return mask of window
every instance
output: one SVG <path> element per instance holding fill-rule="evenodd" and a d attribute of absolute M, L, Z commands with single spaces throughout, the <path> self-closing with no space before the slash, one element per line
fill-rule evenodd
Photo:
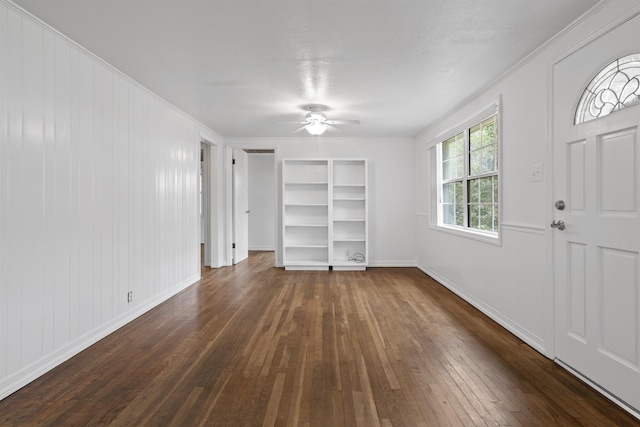
<path fill-rule="evenodd" d="M 436 146 L 438 173 L 438 225 L 476 231 L 497 237 L 499 216 L 498 165 L 498 116 L 495 112 L 483 120 L 478 120 Z"/>
<path fill-rule="evenodd" d="M 640 54 L 634 54 L 617 59 L 602 69 L 588 84 L 581 97 L 576 110 L 574 124 L 580 124 L 610 114 L 615 111 L 640 103 Z"/>

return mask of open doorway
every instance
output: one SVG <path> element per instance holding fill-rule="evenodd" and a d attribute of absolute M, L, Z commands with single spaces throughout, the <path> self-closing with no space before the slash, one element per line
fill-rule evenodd
<path fill-rule="evenodd" d="M 232 264 L 238 264 L 248 258 L 248 220 L 250 212 L 248 201 L 248 155 L 243 149 L 233 149 L 232 172 L 232 219 L 233 223 L 232 232 Z"/>
<path fill-rule="evenodd" d="M 204 174 L 204 150 L 203 143 L 201 143 L 200 150 L 200 157 L 199 180 L 199 208 L 200 220 L 199 224 L 200 228 L 200 242 L 201 246 L 200 257 L 201 267 L 204 267 L 204 249 L 205 245 L 204 208 L 204 190 L 203 186 Z"/>
<path fill-rule="evenodd" d="M 209 155 L 209 146 L 205 142 L 201 142 L 200 147 L 200 159 L 199 182 L 199 201 L 200 223 L 201 267 L 210 266 L 209 258 L 210 248 L 210 242 L 207 242 L 207 237 L 210 233 L 211 224 L 210 217 L 210 191 L 210 174 L 208 173 L 210 168 Z"/>
<path fill-rule="evenodd" d="M 249 189 L 248 193 L 250 213 L 248 227 L 248 247 L 250 251 L 275 251 L 276 241 L 277 198 L 276 191 L 275 156 L 273 150 L 247 150 L 249 171 L 248 176 Z"/>
<path fill-rule="evenodd" d="M 233 160 L 232 181 L 231 189 L 232 195 L 232 256 L 232 265 L 246 260 L 250 251 L 270 251 L 275 253 L 277 249 L 277 215 L 278 197 L 276 177 L 275 149 L 251 149 L 233 148 L 232 153 Z"/>
<path fill-rule="evenodd" d="M 201 139 L 200 150 L 199 196 L 200 212 L 200 233 L 201 267 L 219 267 L 223 264 L 220 259 L 221 249 L 223 246 L 223 239 L 220 238 L 219 228 L 220 218 L 220 197 L 219 193 L 223 187 L 220 184 L 222 174 L 218 166 L 220 157 L 219 147 L 205 139 Z"/>

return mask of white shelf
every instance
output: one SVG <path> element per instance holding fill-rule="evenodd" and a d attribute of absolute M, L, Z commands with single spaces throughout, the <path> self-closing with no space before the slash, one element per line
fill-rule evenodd
<path fill-rule="evenodd" d="M 329 205 L 326 203 L 323 204 L 319 203 L 285 203 L 285 207 L 288 206 L 301 206 L 318 207 L 322 207 L 322 206 L 326 207 Z"/>
<path fill-rule="evenodd" d="M 289 265 L 298 266 L 310 265 L 321 266 L 325 266 L 328 264 L 325 262 L 305 261 L 291 261 L 288 263 Z"/>
<path fill-rule="evenodd" d="M 336 222 L 366 222 L 366 219 L 362 218 L 334 218 L 333 221 Z"/>
<path fill-rule="evenodd" d="M 299 182 L 286 182 L 285 184 L 286 186 L 301 185 L 324 185 L 328 185 L 328 182 L 324 181 L 301 181 Z"/>
<path fill-rule="evenodd" d="M 323 271 L 329 269 L 328 262 L 299 262 L 289 261 L 285 266 L 285 270 L 308 270 Z"/>

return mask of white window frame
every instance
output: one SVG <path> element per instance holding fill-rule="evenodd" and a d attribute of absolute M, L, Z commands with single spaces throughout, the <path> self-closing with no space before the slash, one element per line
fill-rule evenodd
<path fill-rule="evenodd" d="M 502 194 L 503 183 L 502 178 L 502 134 L 503 124 L 501 118 L 501 106 L 500 99 L 498 99 L 460 123 L 443 133 L 431 142 L 428 146 L 430 153 L 431 178 L 433 183 L 430 187 L 431 195 L 431 215 L 430 228 L 447 233 L 477 240 L 496 245 L 501 245 L 501 231 L 503 199 Z M 463 206 L 464 226 L 443 223 L 443 217 L 442 190 L 444 181 L 442 177 L 442 143 L 463 132 L 465 140 L 464 154 L 463 199 Z M 468 227 L 468 180 L 480 178 L 486 175 L 491 176 L 496 175 L 498 179 L 498 223 L 496 232 L 480 230 Z M 498 123 L 497 136 L 497 173 L 491 173 L 471 176 L 469 168 L 469 130 L 473 127 L 495 115 Z"/>

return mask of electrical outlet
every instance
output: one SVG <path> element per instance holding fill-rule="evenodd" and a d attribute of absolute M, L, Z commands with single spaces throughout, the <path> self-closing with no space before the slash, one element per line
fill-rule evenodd
<path fill-rule="evenodd" d="M 133 301 L 133 292 L 131 291 L 130 290 L 127 294 L 127 302 L 130 303 Z"/>

